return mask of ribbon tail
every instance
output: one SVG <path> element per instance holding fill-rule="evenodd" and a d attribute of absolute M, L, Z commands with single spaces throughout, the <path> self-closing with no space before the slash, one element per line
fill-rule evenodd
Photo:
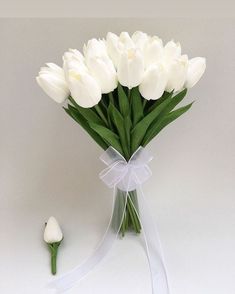
<path fill-rule="evenodd" d="M 141 224 L 143 237 L 144 238 L 145 248 L 148 260 L 151 276 L 152 290 L 152 294 L 170 294 L 170 292 L 167 275 L 164 259 L 162 248 L 159 236 L 158 231 L 152 219 L 149 208 L 142 189 L 141 185 L 139 185 L 137 191 L 139 192 L 138 195 L 139 213 L 136 211 L 138 217 Z M 135 210 L 134 204 L 132 203 Z"/>
<path fill-rule="evenodd" d="M 116 215 L 116 211 L 115 202 L 117 204 L 116 197 L 120 197 L 119 196 L 114 186 L 113 198 L 112 211 L 112 215 L 109 222 L 107 229 L 101 241 L 97 247 L 92 255 L 84 262 L 70 271 L 63 275 L 55 279 L 48 283 L 47 288 L 54 289 L 57 294 L 66 292 L 74 286 L 92 270 L 107 254 L 112 247 L 115 241 L 118 237 L 121 226 L 125 213 L 127 202 L 127 197 L 128 193 L 125 193 L 122 207 L 119 207 L 119 212 L 121 217 Z"/>

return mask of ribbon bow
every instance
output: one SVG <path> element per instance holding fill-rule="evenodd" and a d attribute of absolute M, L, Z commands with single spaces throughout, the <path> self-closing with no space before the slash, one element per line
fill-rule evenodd
<path fill-rule="evenodd" d="M 151 275 L 152 290 L 152 294 L 170 294 L 169 289 L 166 271 L 160 242 L 156 228 L 150 214 L 141 186 L 152 174 L 148 164 L 152 159 L 152 156 L 142 147 L 136 150 L 128 162 L 125 159 L 119 152 L 112 147 L 109 147 L 100 158 L 104 162 L 107 167 L 100 173 L 100 178 L 106 185 L 114 190 L 113 199 L 112 216 L 114 212 L 115 197 L 117 197 L 116 188 L 126 191 L 126 201 L 129 193 L 127 192 L 138 188 L 138 196 L 139 208 L 141 217 L 138 215 L 142 230 L 143 237 Z M 73 287 L 78 282 L 88 273 L 104 258 L 111 248 L 118 236 L 123 216 L 120 220 L 120 222 L 114 231 L 112 224 L 112 218 L 111 216 L 108 227 L 102 240 L 93 253 L 84 263 L 74 268 L 74 269 L 49 283 L 49 288 L 55 289 L 57 293 L 63 293 Z M 124 216 L 126 206 L 123 207 L 122 215 Z"/>
<path fill-rule="evenodd" d="M 128 163 L 123 156 L 116 150 L 110 146 L 100 158 L 108 167 L 103 170 L 99 175 L 100 179 L 110 188 L 118 187 L 120 189 L 124 191 L 130 191 L 136 189 L 137 186 L 141 185 L 148 180 L 152 173 L 148 165 L 148 164 L 153 158 L 143 147 L 139 147 L 131 157 Z"/>

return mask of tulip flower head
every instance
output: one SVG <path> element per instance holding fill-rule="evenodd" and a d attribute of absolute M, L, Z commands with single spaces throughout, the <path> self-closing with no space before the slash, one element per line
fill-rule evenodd
<path fill-rule="evenodd" d="M 181 43 L 171 40 L 164 45 L 162 40 L 157 36 L 152 36 L 140 31 L 136 31 L 131 37 L 128 32 L 122 32 L 118 35 L 108 31 L 106 39 L 98 39 L 94 38 L 88 41 L 83 47 L 83 53 L 75 49 L 70 49 L 63 55 L 63 68 L 51 63 L 41 69 L 37 78 L 37 82 L 46 93 L 58 103 L 62 103 L 71 96 L 76 103 L 83 108 L 89 108 L 96 107 L 102 99 L 103 95 L 112 93 L 116 90 L 118 83 L 130 90 L 133 88 L 138 87 L 143 98 L 149 100 L 155 100 L 161 97 L 164 92 L 178 92 L 185 88 L 191 88 L 201 79 L 206 67 L 206 62 L 205 58 L 199 57 L 188 59 L 186 54 L 182 55 Z"/>
<path fill-rule="evenodd" d="M 58 248 L 60 246 L 61 242 L 63 239 L 63 235 L 60 227 L 57 221 L 54 217 L 51 216 L 47 221 L 44 233 L 44 241 L 47 243 L 50 250 L 51 256 L 51 271 L 54 276 L 56 273 L 57 268 L 56 267 L 56 263 Z"/>
<path fill-rule="evenodd" d="M 42 67 L 40 71 L 38 76 L 36 78 L 37 82 L 41 88 L 45 91 L 45 93 L 55 101 L 58 103 L 62 103 L 67 99 L 69 95 L 69 91 L 68 86 L 66 82 L 64 72 L 62 68 L 53 63 L 46 63 L 47 67 Z"/>

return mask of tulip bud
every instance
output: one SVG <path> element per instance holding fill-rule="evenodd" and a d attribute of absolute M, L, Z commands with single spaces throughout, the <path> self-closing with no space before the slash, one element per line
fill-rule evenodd
<path fill-rule="evenodd" d="M 128 32 L 121 32 L 120 36 L 119 37 L 119 42 L 121 43 L 120 45 L 122 50 L 133 48 L 135 47 L 135 45 Z"/>
<path fill-rule="evenodd" d="M 101 89 L 94 77 L 93 77 L 88 73 L 84 71 L 80 70 L 70 70 L 68 74 L 69 86 L 70 92 L 71 90 L 71 95 L 78 105 L 85 108 L 89 108 L 95 106 L 100 101 L 101 97 Z"/>
<path fill-rule="evenodd" d="M 115 34 L 110 32 L 107 34 L 106 41 L 106 46 L 108 54 L 112 60 L 115 66 L 116 67 L 117 67 L 119 62 L 120 56 L 122 53 L 128 49 L 133 48 L 135 48 L 135 45 L 133 41 L 127 32 L 122 32 L 119 37 Z"/>
<path fill-rule="evenodd" d="M 64 53 L 63 60 L 64 61 L 63 66 L 66 80 L 68 81 L 68 71 L 72 69 L 80 71 L 87 71 L 88 73 L 88 70 L 85 64 L 85 59 L 84 57 L 78 50 L 74 49 L 69 49 L 69 51 Z"/>
<path fill-rule="evenodd" d="M 150 37 L 147 34 L 140 31 L 137 31 L 133 33 L 132 38 L 133 41 L 136 47 L 140 49 L 142 52 L 144 49 L 144 48 Z"/>
<path fill-rule="evenodd" d="M 90 40 L 89 40 L 87 44 L 88 45 L 84 45 L 83 50 L 85 58 L 98 57 L 108 56 L 107 55 L 107 49 L 103 40 L 98 40 L 94 38 Z"/>
<path fill-rule="evenodd" d="M 106 46 L 108 54 L 113 62 L 114 65 L 117 66 L 119 60 L 120 54 L 119 42 L 119 38 L 116 34 L 109 32 L 106 37 Z"/>
<path fill-rule="evenodd" d="M 54 276 L 56 273 L 57 267 L 56 263 L 57 257 L 58 248 L 60 245 L 63 238 L 63 235 L 59 225 L 57 221 L 54 217 L 50 217 L 46 225 L 44 233 L 44 241 L 47 243 L 51 253 L 51 271 Z"/>
<path fill-rule="evenodd" d="M 59 225 L 56 219 L 52 216 L 48 219 L 45 229 L 44 234 L 44 241 L 49 244 L 50 244 L 54 243 L 59 242 L 63 239 L 63 235 Z"/>
<path fill-rule="evenodd" d="M 68 86 L 66 82 L 64 72 L 62 68 L 53 63 L 47 63 L 47 67 L 42 67 L 40 71 L 38 77 L 37 75 L 36 80 L 39 85 L 44 91 L 48 96 L 58 103 L 62 103 L 67 99 L 69 95 L 69 91 Z"/>
<path fill-rule="evenodd" d="M 117 70 L 118 79 L 121 85 L 128 87 L 130 89 L 137 86 L 142 82 L 144 73 L 144 64 L 143 57 L 139 49 L 130 49 L 126 50 L 121 54 Z"/>
<path fill-rule="evenodd" d="M 170 41 L 165 45 L 164 50 L 164 57 L 166 60 L 167 61 L 171 61 L 175 59 L 180 57 L 181 53 L 181 46 L 179 42 L 175 43 L 172 39 L 172 41 Z"/>
<path fill-rule="evenodd" d="M 155 65 L 153 64 L 146 70 L 143 81 L 142 82 L 139 87 L 139 90 L 141 94 L 144 98 L 148 100 L 152 99 L 155 100 L 161 97 L 164 92 L 167 82 L 168 77 L 167 72 L 164 67 L 160 64 Z"/>
<path fill-rule="evenodd" d="M 94 78 L 95 78 L 99 85 L 102 93 L 109 93 L 113 91 L 117 86 L 118 81 L 117 80 L 117 75 L 116 71 L 112 62 L 109 58 L 104 56 L 103 58 L 95 57 L 89 58 L 86 60 L 89 71 Z"/>
<path fill-rule="evenodd" d="M 171 92 L 173 89 L 176 93 L 176 91 L 180 91 L 183 87 L 185 82 L 188 68 L 188 59 L 187 55 L 182 55 L 182 56 L 175 60 L 170 64 L 166 65 L 167 67 L 168 65 L 168 80 L 166 88 L 166 91 Z"/>
<path fill-rule="evenodd" d="M 189 63 L 187 75 L 185 85 L 186 88 L 190 88 L 194 86 L 200 79 L 204 73 L 206 68 L 206 59 L 201 57 L 196 57 L 189 60 Z"/>
<path fill-rule="evenodd" d="M 152 64 L 157 63 L 162 59 L 163 55 L 163 47 L 162 40 L 156 36 L 151 38 L 150 38 L 146 44 L 144 50 L 144 55 L 145 67 L 147 67 L 151 65 Z"/>

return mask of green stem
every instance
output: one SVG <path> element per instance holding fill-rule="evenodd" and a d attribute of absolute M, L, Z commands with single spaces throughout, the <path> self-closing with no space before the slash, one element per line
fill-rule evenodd
<path fill-rule="evenodd" d="M 109 126 L 108 122 L 105 116 L 104 115 L 102 110 L 98 104 L 94 106 L 97 112 L 106 125 L 107 126 Z"/>
<path fill-rule="evenodd" d="M 57 251 L 53 251 L 55 252 L 51 254 L 51 271 L 53 275 L 55 275 L 57 271 Z"/>
<path fill-rule="evenodd" d="M 130 214 L 130 218 L 131 217 L 135 232 L 138 233 L 140 233 L 140 229 L 141 230 L 139 221 L 136 211 L 134 207 L 134 204 L 130 198 L 128 198 L 127 207 Z"/>
<path fill-rule="evenodd" d="M 109 98 L 111 103 L 114 104 L 114 100 L 113 93 L 111 92 L 109 93 L 108 94 Z"/>
<path fill-rule="evenodd" d="M 147 99 L 144 99 L 143 104 L 143 110 L 145 108 L 147 101 Z"/>
<path fill-rule="evenodd" d="M 57 270 L 57 256 L 58 248 L 60 244 L 60 242 L 55 243 L 49 244 L 48 245 L 50 250 L 51 256 L 51 272 L 54 276 L 56 274 Z"/>

